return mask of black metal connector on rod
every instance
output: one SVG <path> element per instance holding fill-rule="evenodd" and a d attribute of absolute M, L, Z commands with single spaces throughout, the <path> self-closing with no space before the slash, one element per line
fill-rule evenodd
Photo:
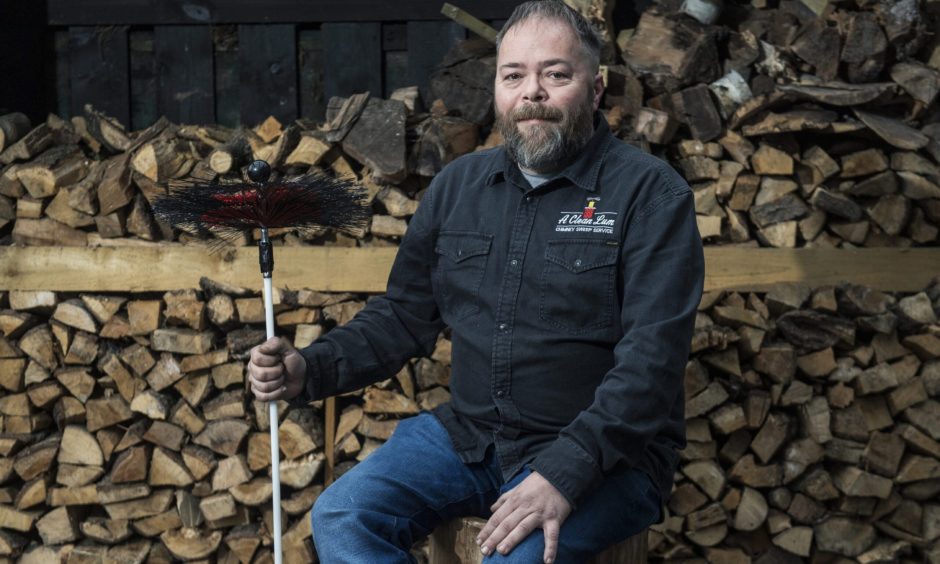
<path fill-rule="evenodd" d="M 267 228 L 261 228 L 261 238 L 258 243 L 259 251 L 259 259 L 260 269 L 263 277 L 271 279 L 274 268 L 274 258 L 273 247 L 270 241 Z"/>
<path fill-rule="evenodd" d="M 262 275 L 266 278 L 271 278 L 273 273 L 274 265 L 273 248 L 270 241 L 267 227 L 261 227 L 261 238 L 258 243 L 259 249 L 259 262 Z M 271 167 L 265 160 L 255 160 L 248 166 L 247 175 L 251 181 L 262 186 L 266 184 L 271 174 Z"/>

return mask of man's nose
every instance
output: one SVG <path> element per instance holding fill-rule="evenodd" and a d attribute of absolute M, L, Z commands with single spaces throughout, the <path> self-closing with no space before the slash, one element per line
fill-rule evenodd
<path fill-rule="evenodd" d="M 523 100 L 531 102 L 542 102 L 547 98 L 547 94 L 542 86 L 541 81 L 537 75 L 534 75 L 527 78 L 523 90 Z"/>

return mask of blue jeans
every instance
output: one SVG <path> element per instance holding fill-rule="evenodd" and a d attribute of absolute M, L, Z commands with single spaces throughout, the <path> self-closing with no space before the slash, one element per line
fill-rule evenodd
<path fill-rule="evenodd" d="M 481 463 L 466 464 L 461 461 L 441 423 L 429 412 L 401 421 L 388 442 L 340 478 L 320 495 L 312 510 L 313 537 L 321 563 L 330 564 L 383 564 L 415 562 L 408 550 L 414 543 L 430 534 L 435 527 L 456 517 L 467 516 L 489 517 L 489 506 L 503 493 L 520 483 L 531 471 L 524 469 L 507 482 L 503 481 L 493 448 Z M 660 499 L 656 488 L 645 474 L 636 470 L 627 470 L 610 476 L 583 499 L 562 525 L 556 563 L 583 563 L 605 549 L 645 529 L 660 518 Z M 506 556 L 496 553 L 484 559 L 485 564 L 543 562 L 544 538 L 541 530 L 536 530 Z"/>

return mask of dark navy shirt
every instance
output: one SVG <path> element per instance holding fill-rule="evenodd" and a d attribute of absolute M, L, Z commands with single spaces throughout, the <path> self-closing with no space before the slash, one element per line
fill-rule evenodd
<path fill-rule="evenodd" d="M 434 409 L 464 462 L 482 461 L 487 448 L 495 447 L 506 480 L 528 463 L 559 490 L 574 505 L 607 474 L 630 467 L 647 472 L 664 500 L 670 492 L 679 451 L 685 446 L 683 376 L 703 281 L 703 251 L 696 225 L 692 193 L 684 180 L 666 163 L 612 137 L 604 119 L 595 119 L 595 134 L 581 154 L 547 182 L 533 189 L 502 146 L 464 156 L 447 166 L 433 180 L 403 238 L 389 278 L 386 295 L 375 298 L 349 323 L 333 330 L 302 351 L 308 363 L 307 396 L 312 399 L 346 392 L 395 375 L 410 357 L 430 354 L 443 327 L 451 327 L 452 350 L 451 401 Z"/>

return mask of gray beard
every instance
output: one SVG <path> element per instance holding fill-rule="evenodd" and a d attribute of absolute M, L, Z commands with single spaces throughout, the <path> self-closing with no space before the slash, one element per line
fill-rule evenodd
<path fill-rule="evenodd" d="M 497 126 L 504 139 L 506 147 L 512 160 L 522 168 L 536 172 L 553 172 L 569 161 L 581 151 L 593 135 L 593 118 L 590 106 L 580 106 L 573 114 L 564 117 L 561 121 L 541 124 L 529 127 L 529 132 L 524 135 L 513 118 L 503 115 L 497 116 Z"/>

